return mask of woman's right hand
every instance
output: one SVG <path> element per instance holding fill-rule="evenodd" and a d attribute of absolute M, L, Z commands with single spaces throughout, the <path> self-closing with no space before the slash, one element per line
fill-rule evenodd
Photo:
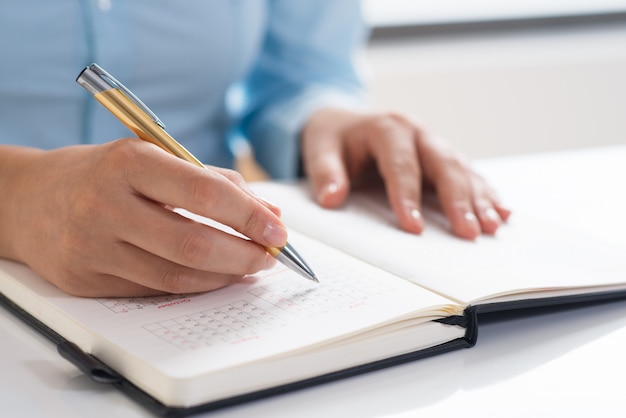
<path fill-rule="evenodd" d="M 275 263 L 261 246 L 283 246 L 287 239 L 287 233 L 279 218 L 279 210 L 253 195 L 237 172 L 211 167 L 203 169 L 170 155 L 153 144 L 136 139 L 127 138 L 100 145 L 77 146 L 44 151 L 8 146 L 0 146 L 0 191 L 3 197 L 0 206 L 0 256 L 25 263 L 46 279 L 68 293 L 87 297 L 150 295 L 164 293 L 186 293 L 207 291 L 226 286 L 244 275 L 254 273 Z M 231 227 L 253 241 L 246 240 L 188 219 L 174 212 L 170 208 L 183 208 Z"/>

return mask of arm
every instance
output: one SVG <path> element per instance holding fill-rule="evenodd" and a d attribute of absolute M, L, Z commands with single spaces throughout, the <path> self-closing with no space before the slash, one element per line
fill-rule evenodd
<path fill-rule="evenodd" d="M 357 68 L 353 60 L 357 59 L 355 52 L 366 38 L 366 29 L 361 20 L 358 0 L 343 0 L 301 1 L 280 0 L 269 2 L 271 8 L 267 14 L 267 27 L 260 54 L 253 69 L 242 85 L 247 99 L 240 128 L 253 145 L 256 158 L 273 178 L 287 178 L 297 176 L 300 170 L 299 164 L 300 146 L 298 139 L 303 125 L 314 112 L 324 107 L 335 106 L 354 108 L 364 106 L 364 92 Z"/>

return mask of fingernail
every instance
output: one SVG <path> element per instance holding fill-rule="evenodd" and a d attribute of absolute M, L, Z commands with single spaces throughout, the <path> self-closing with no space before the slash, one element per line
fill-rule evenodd
<path fill-rule="evenodd" d="M 424 224 L 424 220 L 421 212 L 417 209 L 416 205 L 413 201 L 407 200 L 403 202 L 404 204 L 405 213 L 407 213 L 410 220 L 410 224 L 407 229 L 413 232 L 419 233 L 422 232 Z"/>
<path fill-rule="evenodd" d="M 328 198 L 336 193 L 339 189 L 338 183 L 332 182 L 323 186 L 318 194 L 318 201 L 322 203 L 325 203 Z"/>
<path fill-rule="evenodd" d="M 263 233 L 263 237 L 269 245 L 279 247 L 283 246 L 287 241 L 287 232 L 283 226 L 273 223 L 268 223 L 265 228 Z"/>
<path fill-rule="evenodd" d="M 466 223 L 470 228 L 474 229 L 477 233 L 480 232 L 480 226 L 478 220 L 476 216 L 473 212 L 465 212 L 464 217 Z"/>
<path fill-rule="evenodd" d="M 498 222 L 501 220 L 499 215 L 495 209 L 491 207 L 489 207 L 484 211 L 484 215 L 486 219 L 493 221 Z"/>
<path fill-rule="evenodd" d="M 493 207 L 485 207 L 479 208 L 480 212 L 480 226 L 483 233 L 492 235 L 495 234 L 501 222 L 501 218 L 497 211 Z"/>

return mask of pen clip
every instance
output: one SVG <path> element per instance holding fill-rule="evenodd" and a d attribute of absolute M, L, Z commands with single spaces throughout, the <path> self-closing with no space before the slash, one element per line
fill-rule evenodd
<path fill-rule="evenodd" d="M 133 102 L 153 120 L 153 122 L 165 130 L 165 124 L 135 95 L 119 81 L 96 63 L 92 63 L 88 68 L 101 78 L 108 85 L 119 90 Z"/>

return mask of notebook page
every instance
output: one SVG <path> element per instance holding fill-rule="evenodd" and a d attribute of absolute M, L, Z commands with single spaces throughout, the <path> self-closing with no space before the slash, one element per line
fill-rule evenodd
<path fill-rule="evenodd" d="M 624 272 L 626 268 L 620 249 L 591 237 L 552 225 L 545 221 L 515 212 L 509 222 L 499 229 L 495 237 L 482 236 L 473 242 L 454 237 L 449 230 L 447 221 L 441 213 L 427 207 L 423 210 L 427 226 L 421 236 L 405 233 L 398 228 L 393 214 L 382 192 L 355 192 L 344 207 L 338 210 L 322 209 L 312 201 L 306 186 L 259 183 L 254 185 L 256 192 L 281 207 L 286 224 L 392 273 L 465 304 L 494 296 L 551 289 L 568 289 L 574 287 L 605 286 L 613 290 L 615 285 L 624 287 Z"/>
<path fill-rule="evenodd" d="M 240 364 L 303 349 L 311 345 L 343 338 L 409 316 L 418 311 L 426 312 L 422 322 L 462 312 L 462 307 L 450 305 L 450 301 L 337 252 L 294 232 L 290 235 L 294 244 L 314 268 L 321 284 L 310 282 L 281 265 L 223 289 L 207 293 L 143 298 L 113 298 L 93 299 L 68 296 L 22 265 L 0 260 L 1 291 L 68 339 L 100 358 L 115 369 L 148 375 L 153 367 L 165 376 L 182 378 L 227 368 Z M 106 342 L 92 335 L 90 330 L 105 337 Z"/>

